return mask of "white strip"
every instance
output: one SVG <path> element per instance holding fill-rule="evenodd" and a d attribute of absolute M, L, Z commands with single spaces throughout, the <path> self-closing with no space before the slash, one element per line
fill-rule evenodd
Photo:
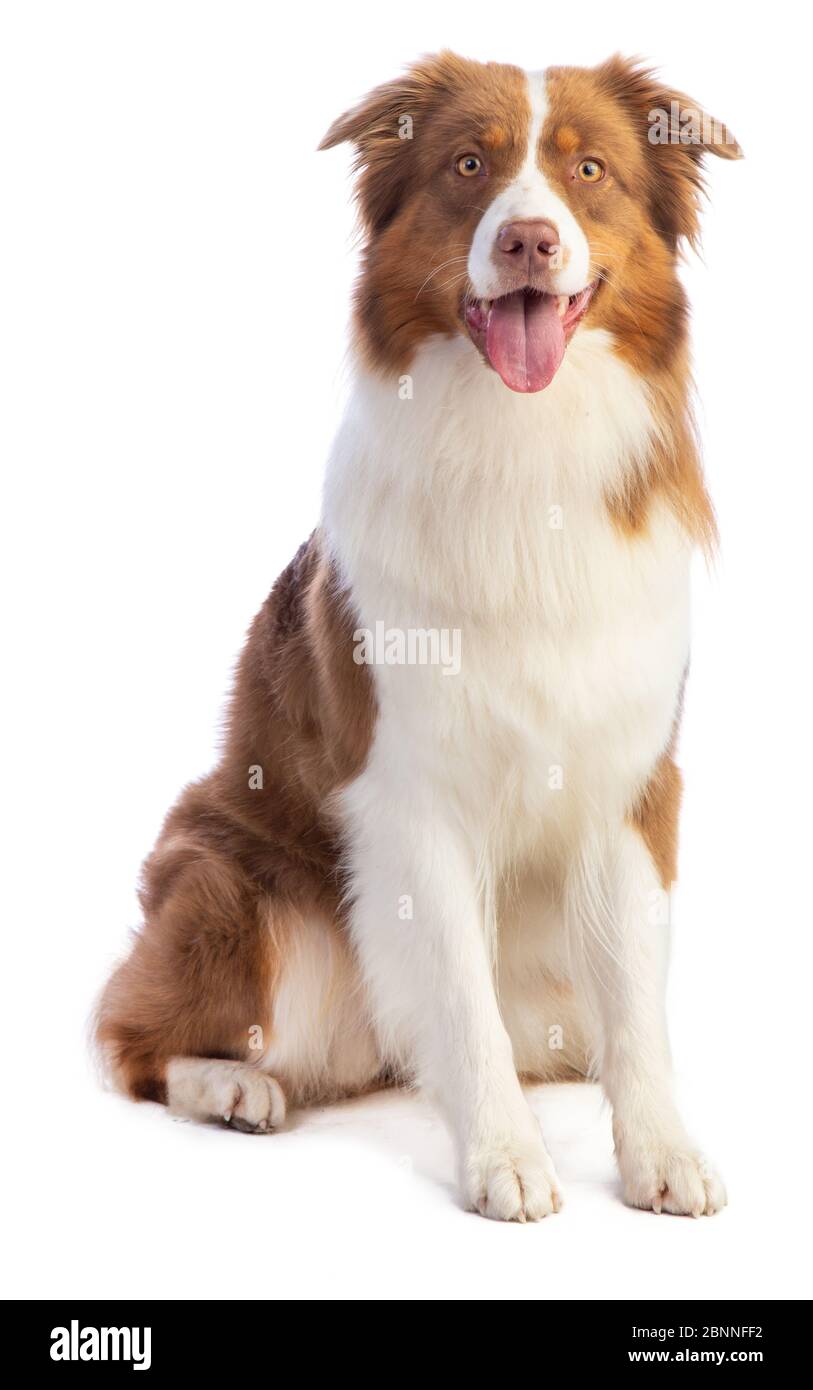
<path fill-rule="evenodd" d="M 537 219 L 551 222 L 557 229 L 565 255 L 563 268 L 553 274 L 552 293 L 574 295 L 588 286 L 590 275 L 590 257 L 588 241 L 569 206 L 551 187 L 538 164 L 538 146 L 548 114 L 545 74 L 540 72 L 527 75 L 528 97 L 532 112 L 525 158 L 517 178 L 492 201 L 477 227 L 469 254 L 468 273 L 475 296 L 482 299 L 494 299 L 504 292 L 493 256 L 496 238 L 502 225 L 517 219 Z"/>

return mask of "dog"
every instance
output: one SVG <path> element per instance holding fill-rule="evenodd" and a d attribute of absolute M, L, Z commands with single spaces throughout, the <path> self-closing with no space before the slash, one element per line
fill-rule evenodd
<path fill-rule="evenodd" d="M 682 244 L 696 242 L 705 156 L 741 157 L 730 131 L 633 59 L 534 73 L 442 53 L 420 61 L 334 122 L 320 148 L 352 143 L 364 246 L 354 305 L 354 386 L 328 465 L 321 523 L 279 578 L 251 627 L 238 667 L 220 765 L 182 793 L 143 869 L 143 927 L 100 999 L 97 1036 L 118 1086 L 184 1116 L 263 1134 L 282 1126 L 287 1109 L 395 1083 L 424 1086 L 454 1133 L 464 1205 L 494 1219 L 533 1221 L 560 1210 L 560 1185 L 521 1082 L 598 1078 L 612 1107 L 614 1142 L 626 1202 L 658 1213 L 713 1214 L 726 1203 L 723 1184 L 689 1138 L 672 1097 L 664 999 L 669 893 L 674 880 L 681 780 L 674 756 L 689 654 L 689 563 L 695 548 L 713 548 L 716 530 L 692 428 L 687 301 L 677 271 Z"/>

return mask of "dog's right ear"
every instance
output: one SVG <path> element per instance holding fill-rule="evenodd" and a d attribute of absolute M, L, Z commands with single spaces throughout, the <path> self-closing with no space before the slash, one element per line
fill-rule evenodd
<path fill-rule="evenodd" d="M 414 141 L 420 137 L 422 123 L 435 99 L 448 91 L 460 61 L 449 52 L 422 60 L 401 77 L 378 87 L 356 106 L 338 118 L 330 127 L 318 148 L 324 151 L 348 140 L 355 145 L 354 171 L 358 175 L 356 194 L 363 223 L 368 232 L 381 231 L 393 217 L 415 171 Z"/>
<path fill-rule="evenodd" d="M 408 82 L 396 79 L 373 90 L 356 106 L 339 117 L 334 121 L 318 146 L 319 151 L 328 149 L 346 141 L 352 141 L 359 149 L 376 141 L 388 141 L 398 134 L 399 117 L 411 115 L 404 108 L 410 105 L 411 93 Z"/>

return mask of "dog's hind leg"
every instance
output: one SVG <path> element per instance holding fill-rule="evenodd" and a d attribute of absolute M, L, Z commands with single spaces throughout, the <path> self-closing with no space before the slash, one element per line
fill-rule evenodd
<path fill-rule="evenodd" d="M 350 1095 L 374 1084 L 381 1069 L 352 955 L 336 917 L 315 901 L 295 906 L 245 873 L 234 855 L 202 845 L 191 830 L 161 841 L 145 868 L 145 922 L 129 956 L 110 979 L 99 1009 L 97 1035 L 116 1084 L 134 1098 L 164 1102 L 173 1112 L 200 1120 L 219 1120 L 244 1131 L 269 1132 L 283 1122 L 287 1099 L 299 1102 Z"/>
<path fill-rule="evenodd" d="M 229 855 L 200 846 L 190 834 L 160 844 L 145 866 L 145 924 L 135 939 L 130 955 L 114 973 L 101 999 L 96 1033 L 115 1083 L 134 1098 L 160 1101 L 185 1114 L 203 1118 L 231 1115 L 258 1127 L 285 1114 L 279 1086 L 272 1089 L 259 1075 L 249 1085 L 243 1076 L 263 1054 L 263 1036 L 267 1035 L 279 949 L 269 925 L 268 899 Z"/>

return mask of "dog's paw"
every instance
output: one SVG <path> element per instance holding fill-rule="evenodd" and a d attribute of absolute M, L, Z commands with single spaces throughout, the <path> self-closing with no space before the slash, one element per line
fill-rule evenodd
<path fill-rule="evenodd" d="M 644 1144 L 625 1145 L 618 1156 L 623 1184 L 625 1201 L 632 1206 L 656 1212 L 697 1217 L 716 1213 L 726 1205 L 726 1192 L 721 1180 L 706 1159 L 688 1146 L 675 1146 L 665 1142 L 652 1141 Z"/>
<path fill-rule="evenodd" d="M 525 1222 L 537 1221 L 560 1210 L 562 1201 L 552 1163 L 541 1141 L 535 1144 L 521 1141 L 517 1143 L 504 1143 L 469 1154 L 465 1162 L 463 1172 L 464 1197 L 468 1208 L 494 1220 Z"/>
<path fill-rule="evenodd" d="M 175 1058 L 167 1066 L 168 1104 L 173 1113 L 204 1121 L 218 1121 L 240 1131 L 251 1133 L 269 1133 L 283 1125 L 286 1111 L 285 1097 L 279 1084 L 272 1076 L 243 1064 L 194 1058 Z"/>
<path fill-rule="evenodd" d="M 217 1108 L 224 1123 L 235 1129 L 250 1133 L 268 1133 L 278 1128 L 284 1123 L 286 1111 L 285 1097 L 278 1082 L 271 1076 L 242 1066 L 231 1083 L 224 1109 Z"/>

